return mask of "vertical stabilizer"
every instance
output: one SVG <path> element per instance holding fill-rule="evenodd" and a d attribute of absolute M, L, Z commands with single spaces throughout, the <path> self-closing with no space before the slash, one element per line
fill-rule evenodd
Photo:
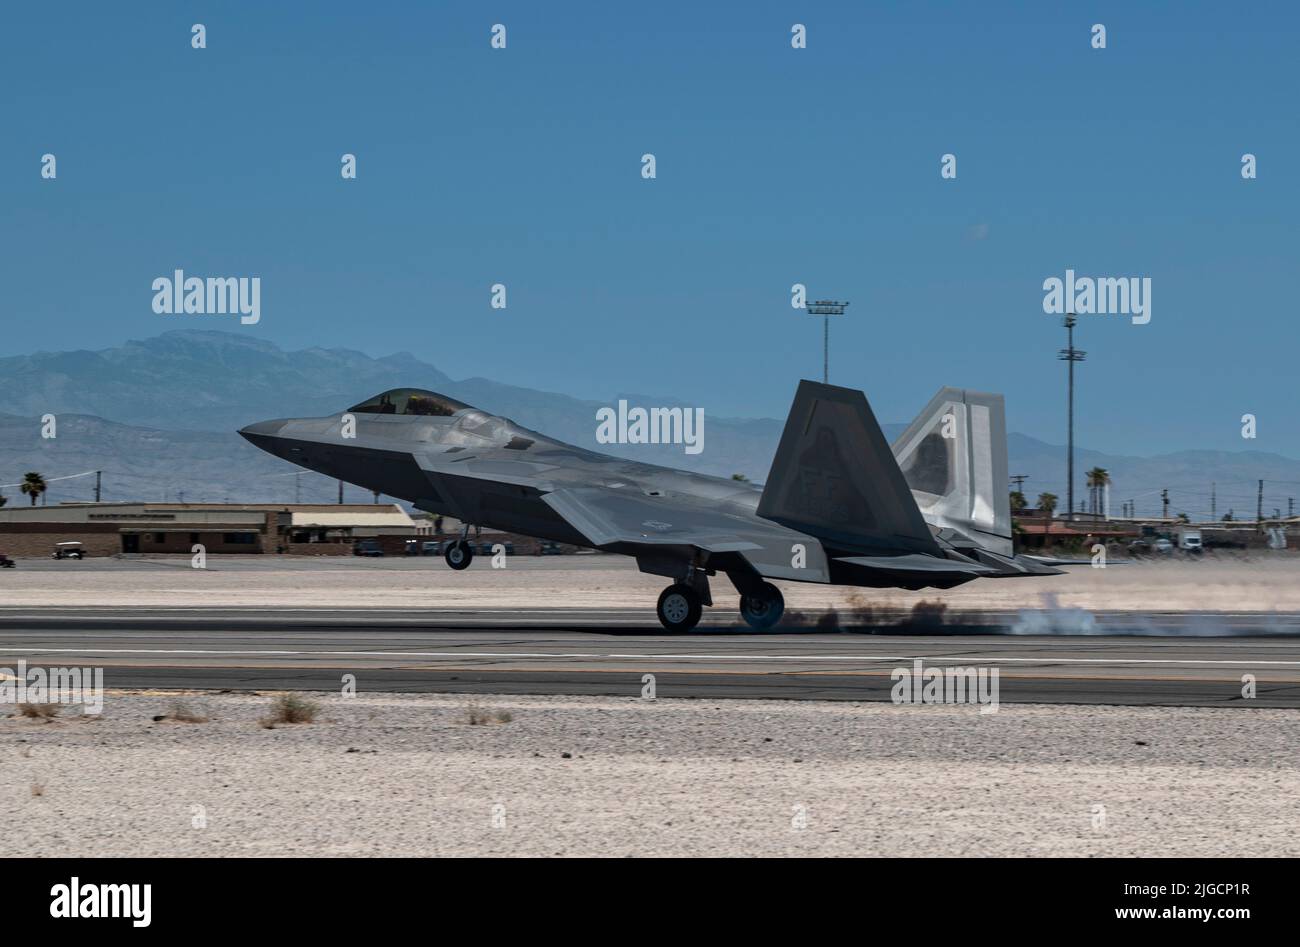
<path fill-rule="evenodd" d="M 800 383 L 757 510 L 758 515 L 817 537 L 827 546 L 894 554 L 915 552 L 940 555 L 939 547 L 925 522 L 863 392 L 804 380 Z"/>
<path fill-rule="evenodd" d="M 894 454 L 925 521 L 941 530 L 940 536 L 959 547 L 971 543 L 1001 556 L 1012 556 L 1007 449 L 1004 400 L 1002 396 L 946 387 L 938 392 L 893 445 Z"/>

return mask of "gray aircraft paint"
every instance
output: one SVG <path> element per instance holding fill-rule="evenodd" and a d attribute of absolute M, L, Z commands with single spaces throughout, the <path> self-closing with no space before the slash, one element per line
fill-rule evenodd
<path fill-rule="evenodd" d="M 623 459 L 576 447 L 431 392 L 397 388 L 337 416 L 261 421 L 239 432 L 260 448 L 302 466 L 467 523 L 634 556 L 642 571 L 700 584 L 708 605 L 707 574 L 725 573 L 742 591 L 767 578 L 876 587 L 949 587 L 982 576 L 1003 577 L 1056 573 L 1042 562 L 1012 556 L 1006 489 L 1005 424 L 1001 397 L 943 388 L 891 449 L 862 392 L 803 380 L 800 385 L 765 487 Z M 958 436 L 936 443 L 936 425 L 954 411 Z M 344 437 L 346 416 L 355 418 L 353 437 Z M 395 413 L 397 403 L 426 413 Z"/>

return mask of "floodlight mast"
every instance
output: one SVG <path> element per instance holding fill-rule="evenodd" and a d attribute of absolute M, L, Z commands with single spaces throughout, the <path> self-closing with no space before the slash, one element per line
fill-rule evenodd
<path fill-rule="evenodd" d="M 1068 361 L 1068 402 L 1067 463 L 1067 520 L 1072 521 L 1074 517 L 1073 500 L 1074 478 L 1074 373 L 1075 363 L 1083 361 L 1086 357 L 1086 352 L 1075 348 L 1073 342 L 1073 331 L 1078 319 L 1074 313 L 1068 313 L 1061 323 L 1067 330 L 1067 348 L 1059 351 L 1058 360 Z"/>
<path fill-rule="evenodd" d="M 828 384 L 829 344 L 829 315 L 843 315 L 849 301 L 819 300 L 807 305 L 807 312 L 812 315 L 823 315 L 824 328 L 823 339 L 823 382 Z"/>

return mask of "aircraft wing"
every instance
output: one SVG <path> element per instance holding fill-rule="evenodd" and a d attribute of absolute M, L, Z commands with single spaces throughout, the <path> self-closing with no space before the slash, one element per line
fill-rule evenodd
<path fill-rule="evenodd" d="M 596 547 L 635 555 L 642 549 L 648 554 L 668 552 L 670 547 L 693 547 L 711 553 L 738 553 L 763 576 L 818 582 L 829 582 L 829 569 L 820 543 L 815 538 L 787 527 L 719 509 L 686 498 L 658 497 L 600 487 L 575 487 L 556 490 L 542 495 L 543 500 Z M 796 546 L 802 546 L 802 566 L 796 566 Z"/>

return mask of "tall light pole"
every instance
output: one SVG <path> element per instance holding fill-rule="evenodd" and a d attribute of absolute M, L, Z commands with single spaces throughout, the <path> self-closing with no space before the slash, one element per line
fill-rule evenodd
<path fill-rule="evenodd" d="M 824 363 L 823 382 L 828 384 L 829 319 L 830 315 L 843 315 L 849 301 L 841 302 L 830 300 L 818 300 L 807 306 L 807 313 L 813 315 L 820 315 L 824 317 Z"/>
<path fill-rule="evenodd" d="M 1074 484 L 1074 364 L 1086 359 L 1086 353 L 1073 347 L 1073 329 L 1077 322 L 1075 313 L 1068 313 L 1062 323 L 1067 329 L 1067 348 L 1059 351 L 1058 360 L 1065 360 L 1068 364 L 1068 404 L 1067 501 L 1066 507 L 1070 519 L 1074 518 L 1073 490 Z"/>

